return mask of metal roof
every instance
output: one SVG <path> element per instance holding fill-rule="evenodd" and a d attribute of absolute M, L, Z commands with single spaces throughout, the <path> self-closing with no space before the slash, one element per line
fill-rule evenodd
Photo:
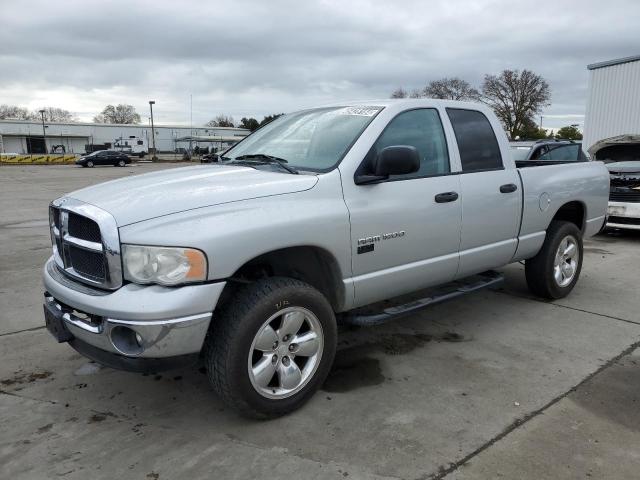
<path fill-rule="evenodd" d="M 595 63 L 589 65 L 586 67 L 590 70 L 592 70 L 607 67 L 620 64 L 633 62 L 640 61 L 640 55 L 633 56 L 616 59 Z"/>
<path fill-rule="evenodd" d="M 141 123 L 137 124 L 117 124 L 86 122 L 55 122 L 45 121 L 46 125 L 56 125 L 73 127 L 76 126 L 101 127 L 116 128 L 146 128 L 151 129 L 150 125 Z M 241 127 L 217 127 L 165 124 L 159 124 L 155 123 L 154 128 L 184 129 L 203 130 L 217 130 L 245 132 L 249 133 L 249 130 Z M 0 124 L 28 124 L 40 126 L 42 125 L 42 120 L 28 120 L 6 119 L 0 119 Z"/>

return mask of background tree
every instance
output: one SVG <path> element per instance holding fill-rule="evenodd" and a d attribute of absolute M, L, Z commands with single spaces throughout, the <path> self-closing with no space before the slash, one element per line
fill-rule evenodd
<path fill-rule="evenodd" d="M 516 136 L 526 120 L 530 120 L 546 106 L 550 105 L 550 92 L 548 83 L 540 76 L 526 69 L 521 72 L 517 70 L 504 70 L 500 75 L 485 75 L 482 87 L 482 95 L 485 102 L 492 107 L 495 113 L 503 124 L 504 128 L 512 139 Z"/>
<path fill-rule="evenodd" d="M 259 121 L 252 117 L 248 118 L 244 117 L 240 120 L 239 126 L 240 128 L 244 128 L 248 129 L 253 132 L 255 130 L 260 127 Z"/>
<path fill-rule="evenodd" d="M 513 139 L 517 138 L 521 140 L 535 140 L 549 138 L 549 136 L 552 136 L 552 132 L 541 128 L 531 118 L 526 118 L 523 122 L 522 126 L 515 132 Z"/>
<path fill-rule="evenodd" d="M 566 126 L 561 128 L 556 132 L 555 137 L 558 138 L 573 140 L 583 140 L 583 135 L 578 129 L 576 125 Z"/>
<path fill-rule="evenodd" d="M 395 99 L 402 98 L 406 98 L 408 97 L 408 93 L 404 88 L 400 87 L 393 91 L 390 98 Z"/>
<path fill-rule="evenodd" d="M 25 108 L 13 105 L 2 104 L 0 107 L 0 120 L 10 119 L 17 120 L 27 120 L 31 118 L 30 112 Z"/>
<path fill-rule="evenodd" d="M 273 114 L 265 116 L 259 125 L 261 127 L 267 124 L 281 116 L 285 114 L 283 113 L 279 113 L 281 114 Z"/>
<path fill-rule="evenodd" d="M 480 97 L 480 92 L 471 86 L 468 82 L 457 77 L 452 77 L 450 78 L 443 78 L 439 80 L 435 80 L 428 83 L 421 93 L 425 97 L 440 99 L 457 100 L 478 100 Z"/>
<path fill-rule="evenodd" d="M 112 105 L 107 105 L 100 114 L 95 116 L 93 120 L 96 123 L 121 124 L 139 124 L 141 120 L 140 116 L 132 105 L 120 104 L 116 106 Z"/>
<path fill-rule="evenodd" d="M 44 117 L 45 122 L 63 122 L 76 121 L 77 119 L 72 113 L 67 110 L 61 108 L 53 107 L 44 107 L 40 110 L 45 110 Z M 40 119 L 42 118 L 39 111 L 33 111 L 33 119 Z"/>
<path fill-rule="evenodd" d="M 228 116 L 223 114 L 220 114 L 205 124 L 205 126 L 210 127 L 234 127 L 234 120 L 232 116 Z"/>

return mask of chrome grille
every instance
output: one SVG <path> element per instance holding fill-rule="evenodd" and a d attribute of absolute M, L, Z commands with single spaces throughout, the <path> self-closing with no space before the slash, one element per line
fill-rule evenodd
<path fill-rule="evenodd" d="M 609 201 L 640 203 L 640 178 L 636 175 L 611 175 L 610 182 L 610 192 Z"/>
<path fill-rule="evenodd" d="M 56 264 L 61 271 L 68 276 L 91 285 L 108 289 L 118 289 L 122 284 L 122 278 L 120 258 L 120 247 L 117 226 L 112 216 L 106 212 L 96 207 L 74 199 L 62 198 L 53 202 L 50 207 L 50 225 L 54 256 Z"/>

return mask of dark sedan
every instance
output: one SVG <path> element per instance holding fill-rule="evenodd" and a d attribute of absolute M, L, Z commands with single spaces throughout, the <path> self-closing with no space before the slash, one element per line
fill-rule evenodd
<path fill-rule="evenodd" d="M 131 159 L 125 153 L 111 150 L 102 150 L 91 153 L 76 160 L 76 164 L 85 167 L 93 167 L 96 165 L 110 165 L 123 167 L 131 163 Z"/>

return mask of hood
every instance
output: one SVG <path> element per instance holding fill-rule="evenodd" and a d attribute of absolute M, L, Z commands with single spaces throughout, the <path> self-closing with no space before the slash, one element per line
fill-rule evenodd
<path fill-rule="evenodd" d="M 622 162 L 617 162 L 606 164 L 607 168 L 611 174 L 640 174 L 640 161 L 624 161 Z"/>
<path fill-rule="evenodd" d="M 595 157 L 597 152 L 603 148 L 607 146 L 620 144 L 633 143 L 631 144 L 640 142 L 640 135 L 634 134 L 627 134 L 608 138 L 598 141 L 592 145 L 588 149 L 588 153 L 593 157 Z"/>
<path fill-rule="evenodd" d="M 243 200 L 302 191 L 310 189 L 319 181 L 315 175 L 297 175 L 253 169 L 248 167 L 208 165 L 165 170 L 111 181 L 72 192 L 68 196 L 96 206 L 112 214 L 120 226 L 187 210 Z"/>

